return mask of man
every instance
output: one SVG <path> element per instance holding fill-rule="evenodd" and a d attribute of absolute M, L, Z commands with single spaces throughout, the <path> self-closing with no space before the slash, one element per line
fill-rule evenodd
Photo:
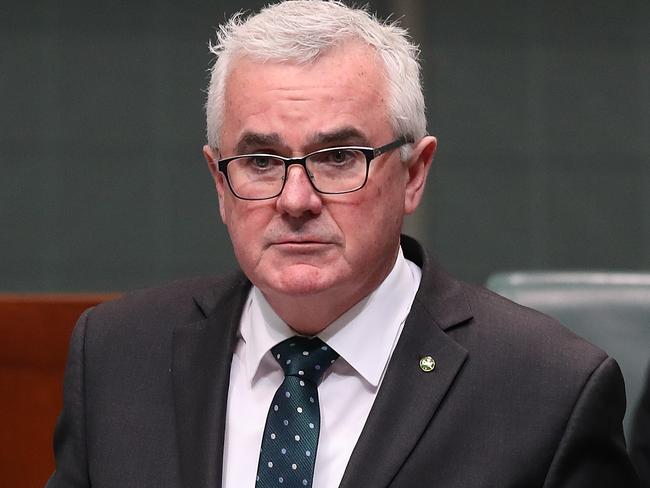
<path fill-rule="evenodd" d="M 550 319 L 450 277 L 434 263 L 416 241 L 400 235 L 403 217 L 417 209 L 436 147 L 436 139 L 427 135 L 416 48 L 408 41 L 404 31 L 337 2 L 289 1 L 270 6 L 248 19 L 237 16 L 220 29 L 207 106 L 208 144 L 203 150 L 216 184 L 221 217 L 228 229 L 242 272 L 233 276 L 179 283 L 155 290 L 137 292 L 83 314 L 73 335 L 65 389 L 65 404 L 55 437 L 57 468 L 48 487 L 347 487 L 633 487 L 637 482 L 625 450 L 621 421 L 625 410 L 623 381 L 615 361 Z"/>

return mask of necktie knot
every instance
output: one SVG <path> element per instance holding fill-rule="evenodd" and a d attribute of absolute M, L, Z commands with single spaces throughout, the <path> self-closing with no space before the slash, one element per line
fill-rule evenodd
<path fill-rule="evenodd" d="M 321 340 L 317 337 L 311 338 L 296 336 L 283 341 L 271 349 L 274 357 L 284 370 L 285 376 L 295 376 L 318 385 L 324 373 L 338 357 L 337 353 Z"/>

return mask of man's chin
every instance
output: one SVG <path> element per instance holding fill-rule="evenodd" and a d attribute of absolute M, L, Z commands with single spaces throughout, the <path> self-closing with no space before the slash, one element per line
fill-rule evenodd
<path fill-rule="evenodd" d="M 334 277 L 331 268 L 302 263 L 287 266 L 280 270 L 276 270 L 273 276 L 261 287 L 268 288 L 268 291 L 275 294 L 281 294 L 286 296 L 305 297 L 311 295 L 317 295 L 331 288 L 335 283 Z"/>

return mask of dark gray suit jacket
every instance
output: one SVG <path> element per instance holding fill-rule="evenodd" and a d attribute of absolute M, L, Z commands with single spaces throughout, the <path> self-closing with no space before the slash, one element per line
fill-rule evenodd
<path fill-rule="evenodd" d="M 625 407 L 624 385 L 618 366 L 611 358 L 544 315 L 514 304 L 486 290 L 453 279 L 432 262 L 417 242 L 404 236 L 402 243 L 406 257 L 423 267 L 422 282 L 373 407 L 340 485 L 344 488 L 434 488 L 634 487 L 638 484 L 625 450 L 621 422 Z M 220 486 L 229 371 L 241 310 L 250 284 L 242 274 L 225 278 L 188 281 L 153 290 L 134 292 L 117 301 L 98 306 L 82 315 L 73 334 L 66 374 L 64 408 L 55 433 L 56 470 L 47 488 L 81 487 L 106 488 L 215 488 Z M 434 371 L 426 373 L 419 368 L 419 359 L 427 354 L 437 361 Z"/>
<path fill-rule="evenodd" d="M 645 387 L 635 413 L 634 421 L 632 429 L 630 447 L 630 453 L 634 464 L 644 487 L 650 488 L 650 367 L 646 374 L 646 382 Z"/>

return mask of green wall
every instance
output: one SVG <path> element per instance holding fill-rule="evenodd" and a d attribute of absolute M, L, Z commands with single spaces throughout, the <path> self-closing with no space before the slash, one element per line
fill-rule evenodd
<path fill-rule="evenodd" d="M 0 291 L 125 290 L 192 275 L 217 273 L 235 266 L 225 230 L 220 222 L 211 179 L 200 152 L 204 139 L 203 105 L 210 57 L 206 47 L 216 25 L 237 8 L 254 8 L 266 2 L 195 1 L 191 2 L 21 2 L 13 0 L 0 7 Z M 440 147 L 421 212 L 407 223 L 407 230 L 418 237 L 457 275 L 479 283 L 493 270 L 517 268 L 650 268 L 650 1 L 532 1 L 488 2 L 464 0 L 451 2 L 395 2 L 422 46 L 431 133 L 439 137 Z M 388 0 L 372 5 L 384 15 L 391 10 Z"/>

